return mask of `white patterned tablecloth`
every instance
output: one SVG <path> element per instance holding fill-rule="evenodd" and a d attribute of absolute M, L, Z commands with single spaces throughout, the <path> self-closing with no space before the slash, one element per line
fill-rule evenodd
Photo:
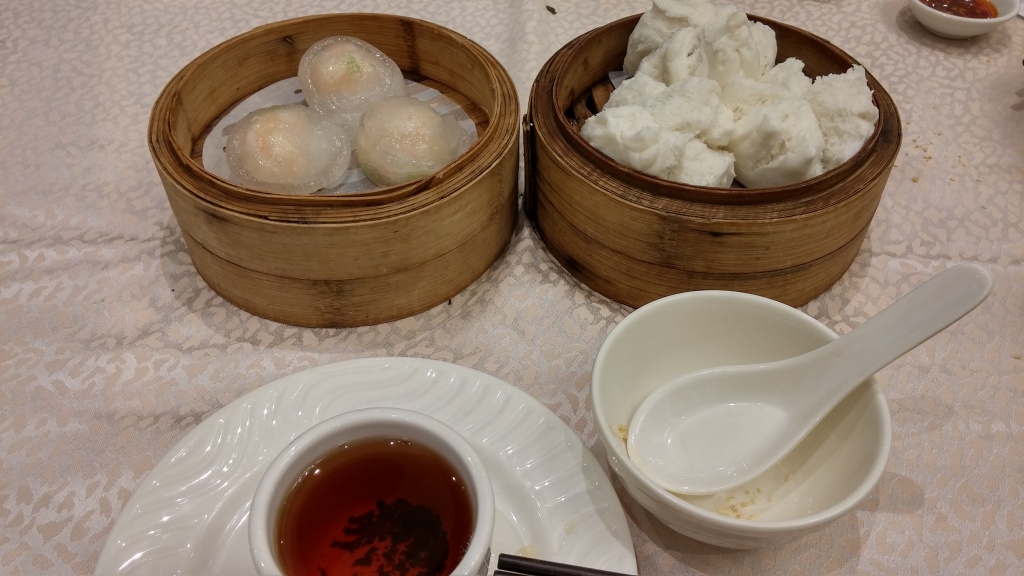
<path fill-rule="evenodd" d="M 534 396 L 564 420 L 602 458 L 586 396 L 592 364 L 601 340 L 631 310 L 599 296 L 562 270 L 523 218 L 501 260 L 451 302 L 405 320 L 356 329 L 318 330 L 281 325 L 242 312 L 215 295 L 196 274 L 146 148 L 147 115 L 160 89 L 180 68 L 212 45 L 264 23 L 307 14 L 352 11 L 383 11 L 423 18 L 454 29 L 480 43 L 505 64 L 517 85 L 524 110 L 534 76 L 550 55 L 578 34 L 649 7 L 647 0 L 392 1 L 222 2 L 191 0 L 144 2 L 53 0 L 7 3 L 0 18 L 0 559 L 0 573 L 18 575 L 91 574 L 113 522 L 140 481 L 176 442 L 210 414 L 243 394 L 298 370 L 341 360 L 377 356 L 411 356 L 448 361 L 495 375 Z M 821 531 L 784 546 L 742 552 L 715 548 L 677 536 L 640 508 L 614 481 L 628 517 L 641 574 L 837 574 L 1020 574 L 1024 561 L 1024 144 L 1024 19 L 1016 19 L 991 34 L 968 41 L 943 40 L 921 29 L 902 0 L 740 2 L 736 4 L 753 13 L 802 27 L 828 39 L 860 60 L 889 90 L 903 117 L 904 144 L 866 241 L 848 274 L 803 310 L 840 333 L 848 331 L 939 270 L 961 261 L 981 262 L 994 276 L 994 293 L 976 312 L 879 373 L 894 417 L 892 460 L 879 486 L 854 512 Z"/>

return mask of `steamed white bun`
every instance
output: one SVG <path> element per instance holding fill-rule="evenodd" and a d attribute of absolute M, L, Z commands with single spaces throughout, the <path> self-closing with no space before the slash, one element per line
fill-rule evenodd
<path fill-rule="evenodd" d="M 723 148 L 730 140 L 734 130 L 733 112 L 721 102 L 719 85 L 708 78 L 700 77 L 691 77 L 668 87 L 651 98 L 645 104 L 655 121 L 664 129 L 683 133 L 700 139 L 710 146 Z"/>
<path fill-rule="evenodd" d="M 647 75 L 666 84 L 673 84 L 694 76 L 707 76 L 708 68 L 707 59 L 703 48 L 704 42 L 701 28 L 683 28 L 674 34 L 661 46 L 649 54 L 641 61 L 636 73 Z"/>
<path fill-rule="evenodd" d="M 749 188 L 787 185 L 813 178 L 853 157 L 871 134 L 879 116 L 863 69 L 857 65 L 846 72 L 812 80 L 803 73 L 804 63 L 792 57 L 777 65 L 778 49 L 774 30 L 732 7 L 715 5 L 709 0 L 654 0 L 651 9 L 644 13 L 630 36 L 623 68 L 631 77 L 612 93 L 604 110 L 583 125 L 582 136 L 602 151 L 622 163 L 655 176 L 696 185 L 729 186 L 734 178 Z"/>
<path fill-rule="evenodd" d="M 698 138 L 692 138 L 686 141 L 681 159 L 677 167 L 669 172 L 668 179 L 680 182 L 702 186 L 721 187 L 730 187 L 736 175 L 734 167 L 734 155 L 726 151 L 710 147 Z"/>
<path fill-rule="evenodd" d="M 804 97 L 808 90 L 812 84 L 812 80 L 803 73 L 804 63 L 797 58 L 791 57 L 781 63 L 777 64 L 766 72 L 762 77 L 765 82 L 783 88 L 792 95 L 798 97 Z"/>
<path fill-rule="evenodd" d="M 603 109 L 632 104 L 640 104 L 651 99 L 655 95 L 666 89 L 665 84 L 643 73 L 639 73 L 634 76 L 625 80 L 613 91 Z"/>
<path fill-rule="evenodd" d="M 604 110 L 599 114 L 588 119 L 581 128 L 581 134 L 595 147 L 619 163 L 651 175 L 670 180 L 704 186 L 728 186 L 734 178 L 732 155 L 727 152 L 711 149 L 692 133 L 665 129 L 646 107 L 635 105 L 625 105 Z"/>
<path fill-rule="evenodd" d="M 734 154 L 737 179 L 748 187 L 770 187 L 792 184 L 817 176 L 823 172 L 822 155 L 824 148 L 824 139 L 816 118 L 810 106 L 805 100 L 791 97 L 768 102 L 750 111 L 737 121 L 734 135 L 727 148 Z"/>
<path fill-rule="evenodd" d="M 817 78 L 807 91 L 806 98 L 819 122 L 824 138 L 823 162 L 825 170 L 833 168 L 846 161 L 859 151 L 863 144 L 873 132 L 878 118 L 878 110 L 873 101 L 871 92 L 867 85 L 865 70 L 860 66 L 855 66 L 844 73 L 824 76 Z"/>
<path fill-rule="evenodd" d="M 599 114 L 588 119 L 581 128 L 581 135 L 599 150 L 618 162 L 630 167 L 658 177 L 667 177 L 668 173 L 679 161 L 682 142 L 676 142 L 661 128 L 647 109 L 637 105 L 624 105 L 604 110 Z"/>
<path fill-rule="evenodd" d="M 722 91 L 722 100 L 733 112 L 735 121 L 739 121 L 749 113 L 762 111 L 765 106 L 782 99 L 794 97 L 787 88 L 779 85 L 761 80 L 757 80 L 745 77 L 738 77 L 724 87 Z"/>
<path fill-rule="evenodd" d="M 683 28 L 700 28 L 716 14 L 718 8 L 709 0 L 654 0 L 652 7 L 646 12 L 642 14 L 627 43 L 627 51 L 624 61 L 624 71 L 631 76 L 636 73 L 641 61 L 650 53 L 657 49 L 679 30 Z"/>
<path fill-rule="evenodd" d="M 722 11 L 704 27 L 705 44 L 704 49 L 707 58 L 708 76 L 724 87 L 735 78 L 743 76 L 758 79 L 774 65 L 777 54 L 777 47 L 773 30 L 762 24 L 750 22 L 745 13 L 735 11 Z"/>

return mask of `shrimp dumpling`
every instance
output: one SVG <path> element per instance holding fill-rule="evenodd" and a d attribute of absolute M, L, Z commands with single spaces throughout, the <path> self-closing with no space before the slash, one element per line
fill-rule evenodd
<path fill-rule="evenodd" d="M 311 46 L 304 54 L 300 61 L 298 75 L 305 99 L 312 108 L 354 128 L 367 108 L 381 98 L 396 95 L 406 95 L 406 87 L 402 72 L 394 61 L 374 46 L 358 38 L 347 36 L 332 36 L 321 40 Z"/>
<path fill-rule="evenodd" d="M 233 127 L 227 141 L 225 153 L 231 173 L 244 185 L 261 191 L 296 194 L 310 194 L 322 188 L 330 188 L 340 184 L 350 163 L 351 145 L 343 130 L 322 115 L 302 104 L 291 104 L 263 108 L 249 113 Z"/>
<path fill-rule="evenodd" d="M 415 98 L 398 96 L 386 98 L 376 103 L 364 114 L 356 139 L 356 153 L 359 166 L 370 180 L 381 186 L 391 186 L 425 177 L 433 174 L 451 162 L 467 148 L 469 138 L 465 130 L 451 118 L 444 118 L 428 104 Z"/>

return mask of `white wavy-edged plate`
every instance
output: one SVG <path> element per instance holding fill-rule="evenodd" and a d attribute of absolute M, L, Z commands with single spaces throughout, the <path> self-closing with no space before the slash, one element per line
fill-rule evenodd
<path fill-rule="evenodd" d="M 530 395 L 498 379 L 471 369 L 438 361 L 410 358 L 373 358 L 336 363 L 300 372 L 266 385 L 230 403 L 194 428 L 154 467 L 127 502 L 109 534 L 96 568 L 96 575 L 146 575 L 255 574 L 247 542 L 248 504 L 267 465 L 291 440 L 317 422 L 352 409 L 378 406 L 414 409 L 441 420 L 465 436 L 481 456 L 494 484 L 497 516 L 492 549 L 492 569 L 498 553 L 514 553 L 626 573 L 637 574 L 635 555 L 626 518 L 610 481 L 579 437 L 558 417 Z"/>

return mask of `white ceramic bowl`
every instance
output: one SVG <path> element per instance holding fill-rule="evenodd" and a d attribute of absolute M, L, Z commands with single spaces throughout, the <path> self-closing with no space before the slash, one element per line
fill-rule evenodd
<path fill-rule="evenodd" d="M 939 36 L 952 39 L 964 39 L 980 35 L 991 31 L 1017 16 L 1020 5 L 1020 0 L 991 0 L 998 10 L 998 16 L 994 18 L 969 18 L 952 15 L 930 7 L 919 0 L 908 0 L 908 4 L 912 13 L 924 28 Z"/>
<path fill-rule="evenodd" d="M 452 574 L 456 576 L 484 576 L 488 568 L 495 515 L 492 484 L 482 462 L 469 443 L 458 433 L 440 421 L 419 412 L 395 408 L 368 408 L 351 411 L 320 422 L 295 438 L 272 462 L 259 483 L 251 504 L 249 523 L 249 540 L 254 563 L 259 574 L 266 576 L 282 574 L 274 544 L 277 517 L 282 501 L 301 474 L 314 463 L 343 444 L 366 439 L 395 438 L 411 440 L 431 449 L 449 462 L 465 482 L 475 513 L 473 531 L 468 548 Z"/>
<path fill-rule="evenodd" d="M 724 493 L 704 496 L 682 496 L 666 491 L 646 477 L 627 455 L 625 436 L 634 411 L 653 390 L 685 372 L 717 366 L 779 360 L 807 352 L 837 337 L 835 333 L 798 309 L 761 297 L 737 292 L 699 291 L 667 296 L 635 310 L 613 329 L 598 352 L 592 376 L 591 400 L 599 435 L 612 469 L 620 477 L 628 493 L 656 517 L 681 534 L 714 545 L 732 548 L 751 548 L 784 543 L 821 528 L 850 511 L 876 487 L 888 460 L 891 438 L 891 423 L 887 404 L 874 378 L 869 379 L 834 409 L 804 441 L 778 465 L 747 484 Z"/>

